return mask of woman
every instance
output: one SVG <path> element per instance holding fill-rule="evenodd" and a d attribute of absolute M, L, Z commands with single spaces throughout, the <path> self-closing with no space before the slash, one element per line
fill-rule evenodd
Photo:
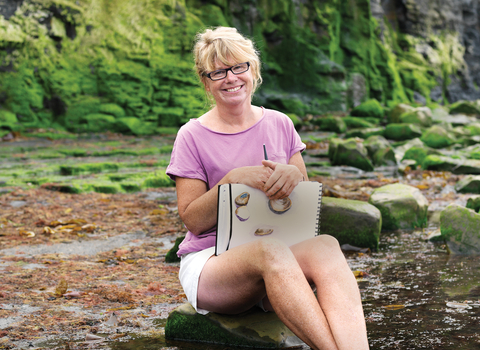
<path fill-rule="evenodd" d="M 288 117 L 281 113 L 251 105 L 251 98 L 257 86 L 261 83 L 259 59 L 251 41 L 246 39 L 233 28 L 220 27 L 198 35 L 194 50 L 196 70 L 208 96 L 215 102 L 213 108 L 197 119 L 192 119 L 179 130 L 167 174 L 176 181 L 179 214 L 189 231 L 178 252 L 181 257 L 180 280 L 190 303 L 200 313 L 214 312 L 226 314 L 242 313 L 257 304 L 267 311 L 275 311 L 281 320 L 300 338 L 314 349 L 368 349 L 364 317 L 358 287 L 335 238 L 324 234 L 290 247 L 271 238 L 265 238 L 233 248 L 218 256 L 214 255 L 215 235 L 217 212 L 217 184 L 241 183 L 264 191 L 269 198 L 276 199 L 288 196 L 299 182 L 307 180 L 306 168 L 300 153 L 305 148 Z M 270 161 L 263 160 L 262 144 L 267 146 Z M 317 289 L 318 301 L 312 290 L 312 285 Z"/>

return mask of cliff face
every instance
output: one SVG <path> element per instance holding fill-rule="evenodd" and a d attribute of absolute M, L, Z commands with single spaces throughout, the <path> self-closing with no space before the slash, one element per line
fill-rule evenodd
<path fill-rule="evenodd" d="M 294 0 L 178 0 L 0 0 L 0 125 L 7 110 L 15 115 L 21 126 L 62 126 L 74 131 L 89 131 L 89 119 L 110 123 L 112 117 L 131 124 L 139 120 L 144 132 L 153 132 L 157 126 L 177 126 L 208 109 L 202 90 L 193 73 L 190 51 L 195 33 L 209 26 L 233 26 L 254 39 L 262 55 L 264 83 L 256 96 L 256 103 L 300 115 L 324 113 L 328 111 L 344 111 L 367 98 L 375 98 L 388 106 L 401 102 L 451 102 L 461 99 L 479 99 L 480 61 L 479 1 L 415 0 Z"/>

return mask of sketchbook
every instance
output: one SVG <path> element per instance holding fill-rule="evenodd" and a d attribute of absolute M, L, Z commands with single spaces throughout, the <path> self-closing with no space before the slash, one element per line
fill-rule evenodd
<path fill-rule="evenodd" d="M 241 184 L 227 184 L 219 185 L 218 194 L 217 229 L 215 254 L 219 255 L 229 249 L 251 241 L 267 237 L 280 239 L 290 246 L 315 236 L 319 234 L 322 191 L 322 183 L 313 182 L 301 182 L 297 185 L 288 198 L 274 201 L 270 201 L 263 191 Z"/>

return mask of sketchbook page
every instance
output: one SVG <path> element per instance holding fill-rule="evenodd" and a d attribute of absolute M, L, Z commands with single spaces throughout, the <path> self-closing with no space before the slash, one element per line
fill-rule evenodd
<path fill-rule="evenodd" d="M 228 246 L 230 238 L 231 224 L 232 202 L 230 198 L 230 184 L 218 185 L 218 203 L 217 222 L 216 245 L 215 254 L 218 255 L 224 252 L 228 249 Z"/>
<path fill-rule="evenodd" d="M 229 249 L 242 244 L 264 237 L 270 237 L 279 239 L 285 242 L 289 246 L 313 237 L 317 235 L 321 196 L 322 193 L 321 184 L 317 182 L 301 182 L 296 187 L 289 197 L 290 203 L 287 202 L 285 206 L 280 205 L 276 212 L 270 209 L 268 197 L 262 191 L 240 184 L 231 184 L 232 191 L 231 198 L 235 213 L 231 216 L 232 234 L 229 246 Z M 250 196 L 246 205 L 240 206 L 235 203 L 235 198 L 247 192 Z"/>

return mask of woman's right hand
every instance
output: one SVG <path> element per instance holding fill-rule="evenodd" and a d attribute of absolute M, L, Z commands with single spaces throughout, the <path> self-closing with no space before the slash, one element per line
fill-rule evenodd
<path fill-rule="evenodd" d="M 268 180 L 273 172 L 271 168 L 264 166 L 247 166 L 234 169 L 228 173 L 227 178 L 229 183 L 239 183 L 244 184 L 257 189 L 264 191 L 265 184 Z"/>

